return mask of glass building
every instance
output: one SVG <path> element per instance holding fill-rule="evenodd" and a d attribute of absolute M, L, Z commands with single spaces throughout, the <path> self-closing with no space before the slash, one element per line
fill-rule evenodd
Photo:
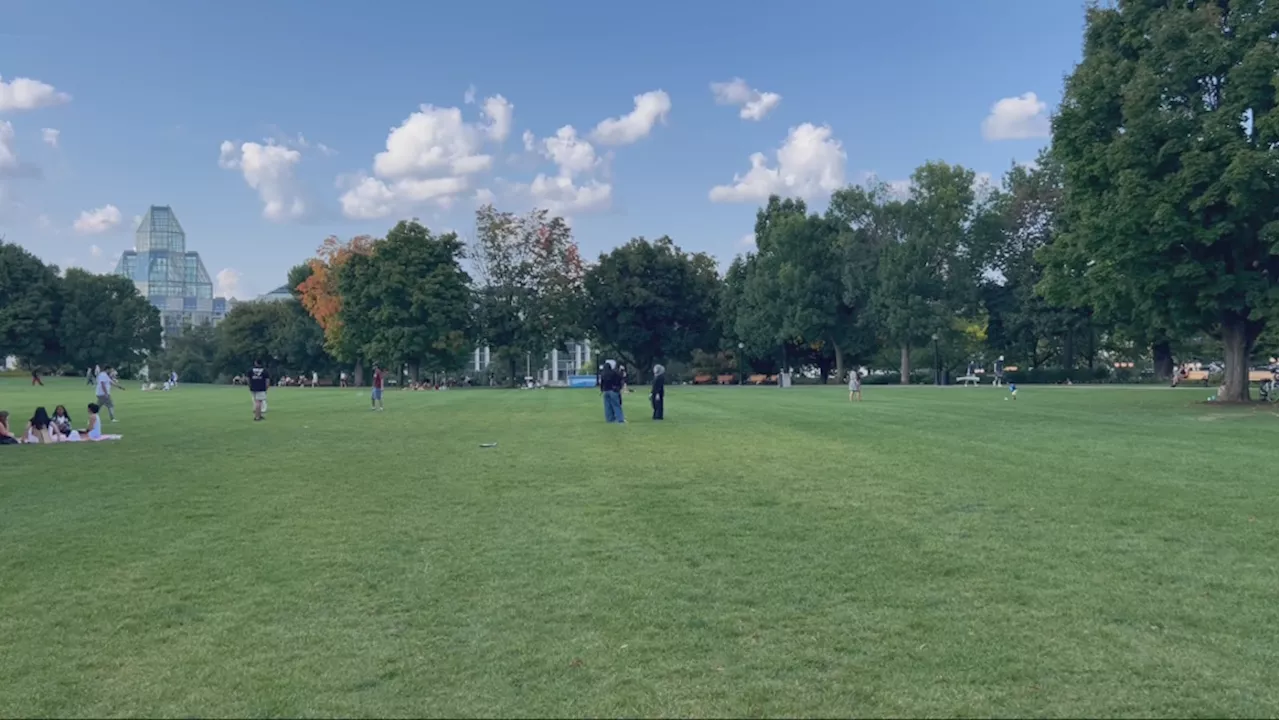
<path fill-rule="evenodd" d="M 151 206 L 136 230 L 134 249 L 123 253 L 114 273 L 130 278 L 141 294 L 147 297 L 160 312 L 165 335 L 179 335 L 184 325 L 215 324 L 225 316 L 229 306 L 227 299 L 213 297 L 213 284 L 197 252 L 187 250 L 185 234 L 170 206 Z"/>

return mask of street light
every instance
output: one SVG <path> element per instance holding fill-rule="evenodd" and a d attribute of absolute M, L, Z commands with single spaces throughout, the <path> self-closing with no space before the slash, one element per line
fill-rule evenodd
<path fill-rule="evenodd" d="M 932 337 L 935 353 L 935 386 L 941 386 L 941 371 L 940 358 L 938 346 L 938 341 L 939 337 L 937 333 L 933 333 Z"/>
<path fill-rule="evenodd" d="M 737 356 L 738 354 L 739 378 L 739 385 L 743 385 L 743 352 L 745 345 L 741 341 L 737 345 L 738 351 Z"/>

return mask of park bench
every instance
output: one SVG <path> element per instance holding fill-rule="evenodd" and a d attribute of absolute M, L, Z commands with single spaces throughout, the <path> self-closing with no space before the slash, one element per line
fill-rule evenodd
<path fill-rule="evenodd" d="M 725 385 L 732 384 L 734 380 L 734 375 L 730 374 L 722 374 L 717 376 L 717 383 L 721 385 Z"/>
<path fill-rule="evenodd" d="M 1210 375 L 1209 370 L 1189 370 L 1181 374 L 1175 374 L 1175 379 L 1174 386 L 1183 382 L 1200 382 L 1207 386 Z"/>
<path fill-rule="evenodd" d="M 754 374 L 748 377 L 748 382 L 755 385 L 761 385 L 767 381 L 767 376 L 763 374 Z"/>
<path fill-rule="evenodd" d="M 694 384 L 707 384 L 712 381 L 712 377 L 709 375 L 697 375 L 694 379 Z"/>
<path fill-rule="evenodd" d="M 964 386 L 977 386 L 981 379 L 975 375 L 965 375 L 956 379 Z"/>

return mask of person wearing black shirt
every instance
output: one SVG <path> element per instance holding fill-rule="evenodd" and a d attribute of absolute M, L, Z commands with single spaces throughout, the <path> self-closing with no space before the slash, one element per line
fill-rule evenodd
<path fill-rule="evenodd" d="M 616 360 L 606 360 L 605 365 L 601 370 L 601 380 L 600 380 L 605 412 L 606 423 L 624 423 L 625 419 L 622 411 L 620 394 L 622 387 L 622 378 L 616 368 Z"/>
<path fill-rule="evenodd" d="M 664 416 L 665 382 L 665 367 L 659 364 L 654 366 L 654 379 L 651 388 L 650 398 L 653 411 L 653 420 L 662 420 Z"/>
<path fill-rule="evenodd" d="M 248 375 L 248 384 L 254 404 L 254 421 L 261 421 L 263 417 L 263 408 L 266 401 L 270 378 L 268 371 L 262 365 L 260 360 L 255 360 L 254 365 Z"/>

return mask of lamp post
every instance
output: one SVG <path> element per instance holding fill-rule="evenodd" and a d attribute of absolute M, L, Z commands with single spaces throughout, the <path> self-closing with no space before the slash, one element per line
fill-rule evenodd
<path fill-rule="evenodd" d="M 937 333 L 933 333 L 932 337 L 935 353 L 935 386 L 941 386 L 941 373 L 940 358 L 938 346 L 938 341 L 939 337 Z"/>
<path fill-rule="evenodd" d="M 739 386 L 743 385 L 743 352 L 745 345 L 741 342 L 737 343 L 738 353 L 737 351 L 738 359 L 738 364 Z"/>

